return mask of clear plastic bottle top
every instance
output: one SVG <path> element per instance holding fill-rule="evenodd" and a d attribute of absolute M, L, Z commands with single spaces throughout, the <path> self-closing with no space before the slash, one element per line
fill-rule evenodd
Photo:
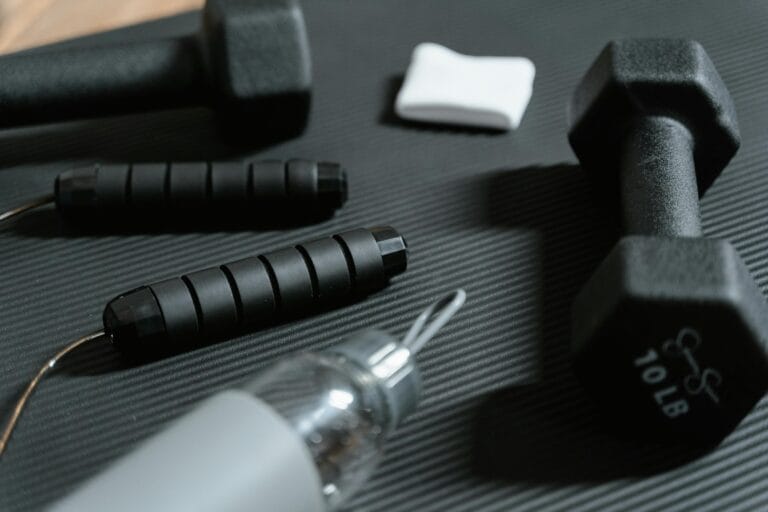
<path fill-rule="evenodd" d="M 380 331 L 365 331 L 339 346 L 321 353 L 306 353 L 279 362 L 245 385 L 244 389 L 270 405 L 287 420 L 307 446 L 318 470 L 328 508 L 333 510 L 362 485 L 374 470 L 380 458 L 384 439 L 416 404 L 420 393 L 420 379 L 409 350 L 392 337 Z"/>
<path fill-rule="evenodd" d="M 287 359 L 268 369 L 244 387 L 245 391 L 254 394 L 287 420 L 306 445 L 317 468 L 328 509 L 334 510 L 366 481 L 373 471 L 380 457 L 384 440 L 417 405 L 421 392 L 421 379 L 413 357 L 464 304 L 466 293 L 460 289 L 431 305 L 417 318 L 401 342 L 381 331 L 369 330 L 361 332 L 339 345 L 321 353 L 310 353 Z"/>

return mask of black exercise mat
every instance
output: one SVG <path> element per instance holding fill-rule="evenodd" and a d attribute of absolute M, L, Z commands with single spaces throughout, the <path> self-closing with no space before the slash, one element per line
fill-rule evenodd
<path fill-rule="evenodd" d="M 574 294 L 611 245 L 610 219 L 601 213 L 566 141 L 566 104 L 577 81 L 608 39 L 635 36 L 693 37 L 703 42 L 735 99 L 743 136 L 742 150 L 702 201 L 705 232 L 732 240 L 764 290 L 768 286 L 767 175 L 764 171 L 768 110 L 768 5 L 760 2 L 583 2 L 419 0 L 322 0 L 305 5 L 314 57 L 315 94 L 311 125 L 301 138 L 254 152 L 217 138 L 208 114 L 196 110 L 1 132 L 0 210 L 50 190 L 52 177 L 72 160 L 115 159 L 183 159 L 226 156 L 307 157 L 342 161 L 350 170 L 351 200 L 333 220 L 289 231 L 188 230 L 180 233 L 130 233 L 99 236 L 66 228 L 50 210 L 42 210 L 0 228 L 0 405 L 4 419 L 29 376 L 61 345 L 100 326 L 101 310 L 109 298 L 134 286 L 353 227 L 390 223 L 406 234 L 412 249 L 411 268 L 388 288 L 363 303 L 138 367 L 126 367 L 105 347 L 93 347 L 73 357 L 44 382 L 23 417 L 0 467 L 0 511 L 36 510 L 53 501 L 208 394 L 233 385 L 285 353 L 328 346 L 364 326 L 378 326 L 401 334 L 416 311 L 447 291 L 462 285 L 470 296 L 464 311 L 420 356 L 426 388 L 423 403 L 390 443 L 384 463 L 347 509 L 364 511 L 653 510 L 755 510 L 768 508 L 768 433 L 762 426 L 768 411 L 763 403 L 718 450 L 683 467 L 660 473 L 655 468 L 672 455 L 624 447 L 603 430 L 568 370 L 569 306 Z M 436 41 L 467 54 L 528 56 L 538 66 L 533 99 L 519 130 L 505 135 L 403 124 L 392 114 L 392 101 L 415 44 Z M 143 37 L 182 31 L 198 23 L 192 14 L 130 28 L 100 38 Z"/>

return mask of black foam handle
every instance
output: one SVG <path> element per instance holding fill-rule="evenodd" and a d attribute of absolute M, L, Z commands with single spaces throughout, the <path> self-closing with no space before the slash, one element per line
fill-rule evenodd
<path fill-rule="evenodd" d="M 278 319 L 302 315 L 380 290 L 386 286 L 390 278 L 404 271 L 407 265 L 407 247 L 402 236 L 391 227 L 352 230 L 329 237 L 142 287 L 117 297 L 108 304 L 104 313 L 105 330 L 121 349 L 130 352 L 179 350 L 188 345 L 216 339 L 244 328 L 262 325 Z"/>
<path fill-rule="evenodd" d="M 56 207 L 64 214 L 135 212 L 158 210 L 199 210 L 206 207 L 234 210 L 254 206 L 262 208 L 299 207 L 303 209 L 332 211 L 342 206 L 347 199 L 347 180 L 345 171 L 339 164 L 296 159 L 285 162 L 272 160 L 251 163 L 223 162 L 100 164 L 70 170 L 58 175 L 55 184 Z"/>

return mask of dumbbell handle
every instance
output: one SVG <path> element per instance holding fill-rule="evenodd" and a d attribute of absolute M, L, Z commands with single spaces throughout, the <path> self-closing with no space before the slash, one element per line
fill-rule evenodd
<path fill-rule="evenodd" d="M 184 344 L 213 340 L 248 326 L 255 326 L 279 319 L 303 314 L 382 289 L 390 278 L 404 271 L 407 265 L 407 249 L 402 236 L 390 227 L 353 230 L 267 254 L 200 271 L 142 287 L 117 297 L 108 304 L 104 313 L 105 331 L 124 352 L 139 352 L 177 350 Z"/>
<path fill-rule="evenodd" d="M 344 204 L 347 194 L 346 174 L 340 164 L 294 159 L 286 162 L 273 160 L 250 163 L 232 162 L 155 163 L 135 164 L 98 164 L 66 171 L 56 178 L 55 197 L 58 209 L 65 214 L 86 214 L 90 216 L 95 212 L 130 212 L 153 211 L 160 209 L 189 211 L 204 208 L 206 212 L 218 209 L 243 209 L 249 207 L 293 209 L 300 211 L 332 211 Z"/>
<path fill-rule="evenodd" d="M 198 37 L 194 35 L 180 38 L 89 47 L 36 50 L 0 57 L 2 76 L 0 83 L 0 126 L 12 126 L 42 122 L 120 114 L 149 109 L 167 109 L 203 103 L 205 94 L 206 82 Z"/>
<path fill-rule="evenodd" d="M 679 237 L 701 237 L 702 233 L 694 156 L 693 138 L 689 130 L 681 123 L 668 117 L 644 116 L 634 119 L 624 138 L 620 175 L 623 224 L 625 234 Z"/>

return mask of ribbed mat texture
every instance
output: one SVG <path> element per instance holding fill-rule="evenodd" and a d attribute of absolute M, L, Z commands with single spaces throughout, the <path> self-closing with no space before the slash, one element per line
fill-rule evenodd
<path fill-rule="evenodd" d="M 768 286 L 768 177 L 765 160 L 768 155 L 768 4 L 761 2 L 406 0 L 305 1 L 314 65 L 314 103 L 309 129 L 297 140 L 245 151 L 216 133 L 208 113 L 192 110 L 0 132 L 0 210 L 51 190 L 53 176 L 74 161 L 305 157 L 343 162 L 350 172 L 350 202 L 334 218 L 321 224 L 282 231 L 189 229 L 178 232 L 85 233 L 64 225 L 49 208 L 0 227 L 0 411 L 3 420 L 29 377 L 60 345 L 99 327 L 102 308 L 111 297 L 138 285 L 359 226 L 392 224 L 406 236 L 411 248 L 410 268 L 384 291 L 358 304 L 141 366 L 128 367 L 106 346 L 92 347 L 64 363 L 39 387 L 0 465 L 0 511 L 40 510 L 210 393 L 233 385 L 289 352 L 327 347 L 367 325 L 403 333 L 416 311 L 459 285 L 468 291 L 468 305 L 419 357 L 426 387 L 422 404 L 391 441 L 379 471 L 346 508 L 365 512 L 561 510 L 768 510 L 768 409 L 763 403 L 717 451 L 684 466 L 661 472 L 655 468 L 673 454 L 622 445 L 604 429 L 569 371 L 570 302 L 613 242 L 612 219 L 601 210 L 567 143 L 566 105 L 576 83 L 606 42 L 613 38 L 647 36 L 696 38 L 705 46 L 735 99 L 743 137 L 742 150 L 702 200 L 706 235 L 727 238 L 736 245 L 764 292 Z M 537 65 L 533 99 L 518 131 L 502 134 L 406 124 L 394 117 L 391 107 L 414 45 L 431 40 L 468 54 L 526 56 Z M 180 33 L 197 25 L 196 15 L 184 15 L 73 43 L 79 44 Z"/>

